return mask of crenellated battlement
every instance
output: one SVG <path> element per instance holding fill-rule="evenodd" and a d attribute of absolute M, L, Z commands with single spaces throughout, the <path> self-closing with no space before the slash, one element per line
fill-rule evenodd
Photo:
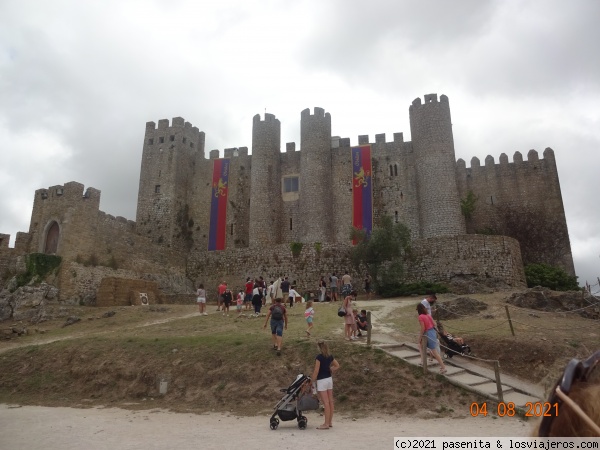
<path fill-rule="evenodd" d="M 486 156 L 485 161 L 485 168 L 498 167 L 504 167 L 507 165 L 518 165 L 524 163 L 522 152 L 516 151 L 513 156 L 513 163 L 509 162 L 508 156 L 504 153 L 501 154 L 499 158 L 499 164 L 496 164 L 493 156 L 491 155 Z M 550 148 L 546 148 L 543 153 L 544 158 L 539 158 L 539 154 L 535 149 L 528 150 L 526 163 L 533 163 L 543 161 L 548 161 L 548 163 L 555 164 L 554 151 Z M 481 168 L 482 166 L 479 158 L 476 157 L 471 158 L 470 167 L 467 167 L 465 162 L 462 158 L 458 159 L 456 163 L 458 168 Z"/>
<path fill-rule="evenodd" d="M 145 135 L 146 135 L 145 144 L 148 145 L 161 144 L 170 142 L 175 142 L 175 136 L 181 133 L 184 135 L 183 144 L 190 145 L 191 148 L 203 148 L 205 133 L 200 131 L 197 127 L 192 126 L 191 122 L 187 122 L 181 117 L 173 117 L 170 123 L 169 119 L 162 119 L 158 121 L 158 128 L 153 121 L 146 122 Z M 171 136 L 169 132 L 173 133 Z"/>
<path fill-rule="evenodd" d="M 35 198 L 45 201 L 80 199 L 87 200 L 92 199 L 99 202 L 101 194 L 100 190 L 90 187 L 88 187 L 84 194 L 84 185 L 76 182 L 69 182 L 62 185 L 57 185 L 46 188 L 39 189 L 35 191 Z"/>
<path fill-rule="evenodd" d="M 261 116 L 260 114 L 256 114 L 253 118 L 253 123 L 257 123 L 261 122 L 268 123 L 275 123 L 279 124 L 280 122 L 276 117 L 274 114 L 266 113 L 264 115 L 264 120 L 261 120 Z"/>
<path fill-rule="evenodd" d="M 442 94 L 438 100 L 437 94 L 433 93 L 424 95 L 424 101 L 423 103 L 420 97 L 413 100 L 412 104 L 409 108 L 410 111 L 413 108 L 424 106 L 428 104 L 438 104 L 438 103 L 447 105 L 449 108 L 449 101 L 447 96 Z"/>
<path fill-rule="evenodd" d="M 324 118 L 327 116 L 331 117 L 329 113 L 326 114 L 324 109 L 319 107 L 314 107 L 314 114 L 311 114 L 310 109 L 311 108 L 307 108 L 301 111 L 301 118 L 310 117 L 317 117 Z"/>

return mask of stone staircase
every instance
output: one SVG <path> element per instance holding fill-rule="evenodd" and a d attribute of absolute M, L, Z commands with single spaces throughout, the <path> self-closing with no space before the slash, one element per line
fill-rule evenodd
<path fill-rule="evenodd" d="M 450 383 L 484 396 L 497 402 L 499 402 L 494 370 L 473 364 L 468 358 L 457 355 L 450 359 L 444 359 L 447 371 L 444 375 Z M 525 382 L 501 373 L 501 385 L 504 404 L 511 402 L 519 408 L 525 408 L 527 402 L 536 402 L 543 401 L 544 393 L 540 386 Z M 396 344 L 380 344 L 374 346 L 415 366 L 421 365 L 421 359 L 419 351 L 415 344 L 407 343 L 400 343 Z M 428 370 L 433 373 L 439 373 L 439 364 L 435 360 L 428 363 Z"/>

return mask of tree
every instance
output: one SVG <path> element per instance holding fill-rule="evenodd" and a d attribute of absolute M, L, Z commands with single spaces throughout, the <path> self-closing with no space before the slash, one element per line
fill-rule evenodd
<path fill-rule="evenodd" d="M 363 265 L 372 277 L 375 287 L 379 287 L 386 283 L 400 283 L 404 275 L 404 257 L 410 250 L 410 230 L 403 224 L 394 222 L 390 216 L 383 216 L 380 220 L 379 227 L 375 228 L 370 236 L 366 235 L 363 230 L 352 229 L 351 237 L 357 244 L 353 249 L 351 256 L 354 265 L 357 270 Z"/>

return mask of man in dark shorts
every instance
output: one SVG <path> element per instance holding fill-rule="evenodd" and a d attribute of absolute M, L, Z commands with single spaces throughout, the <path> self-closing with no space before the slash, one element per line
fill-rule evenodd
<path fill-rule="evenodd" d="M 333 302 L 337 301 L 338 281 L 338 279 L 334 272 L 330 278 L 330 282 L 331 298 Z"/>
<path fill-rule="evenodd" d="M 270 306 L 268 314 L 267 314 L 265 323 L 263 328 L 266 328 L 270 318 L 271 333 L 272 335 L 273 349 L 277 351 L 277 355 L 280 356 L 282 343 L 283 330 L 287 329 L 288 321 L 286 309 L 281 298 L 277 298 L 274 304 Z"/>
<path fill-rule="evenodd" d="M 227 284 L 224 280 L 218 287 L 218 306 L 217 311 L 220 311 L 223 303 L 223 296 L 227 288 Z"/>
<path fill-rule="evenodd" d="M 367 300 L 370 300 L 372 288 L 371 287 L 372 280 L 371 276 L 367 273 L 365 279 L 365 290 L 367 298 Z"/>
<path fill-rule="evenodd" d="M 249 311 L 252 300 L 254 285 L 254 281 L 249 277 L 248 276 L 245 285 L 245 294 L 244 301 L 245 309 Z"/>
<path fill-rule="evenodd" d="M 223 313 L 224 317 L 225 315 L 229 316 L 229 308 L 232 302 L 233 298 L 233 296 L 231 290 L 227 288 L 224 293 L 223 296 Z"/>
<path fill-rule="evenodd" d="M 288 278 L 287 275 L 281 283 L 281 289 L 283 297 L 281 298 L 285 299 L 289 298 L 290 282 L 289 283 Z"/>

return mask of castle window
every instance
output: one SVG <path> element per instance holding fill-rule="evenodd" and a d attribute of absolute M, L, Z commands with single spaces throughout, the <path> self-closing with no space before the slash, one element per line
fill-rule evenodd
<path fill-rule="evenodd" d="M 284 193 L 294 192 L 298 192 L 299 190 L 299 180 L 297 176 L 293 176 L 291 177 L 285 177 L 283 181 Z"/>
<path fill-rule="evenodd" d="M 63 189 L 61 188 L 57 188 L 56 191 L 56 195 L 59 196 L 63 195 Z"/>
<path fill-rule="evenodd" d="M 395 211 L 395 223 L 398 223 L 398 211 Z"/>
<path fill-rule="evenodd" d="M 230 235 L 233 236 L 234 229 L 234 225 L 233 222 L 230 226 Z"/>
<path fill-rule="evenodd" d="M 155 193 L 160 193 L 160 185 L 155 185 Z"/>
<path fill-rule="evenodd" d="M 397 164 L 394 164 L 394 176 L 398 176 L 398 169 Z"/>
<path fill-rule="evenodd" d="M 290 218 L 289 222 L 290 230 L 294 229 L 293 228 L 292 223 L 292 218 Z"/>
<path fill-rule="evenodd" d="M 390 173 L 390 177 L 393 176 L 393 168 L 391 164 L 389 167 Z"/>
<path fill-rule="evenodd" d="M 186 136 L 185 138 L 184 136 L 182 142 L 185 144 L 187 140 Z"/>
<path fill-rule="evenodd" d="M 154 144 L 154 140 L 153 138 L 149 138 L 148 143 L 149 145 L 153 145 Z"/>
<path fill-rule="evenodd" d="M 160 144 L 164 143 L 164 137 L 159 137 L 159 143 L 162 143 Z"/>
<path fill-rule="evenodd" d="M 174 135 L 170 135 L 170 141 L 173 142 L 175 141 L 175 137 Z"/>
<path fill-rule="evenodd" d="M 192 142 L 190 142 L 190 148 L 194 148 L 194 143 Z"/>

